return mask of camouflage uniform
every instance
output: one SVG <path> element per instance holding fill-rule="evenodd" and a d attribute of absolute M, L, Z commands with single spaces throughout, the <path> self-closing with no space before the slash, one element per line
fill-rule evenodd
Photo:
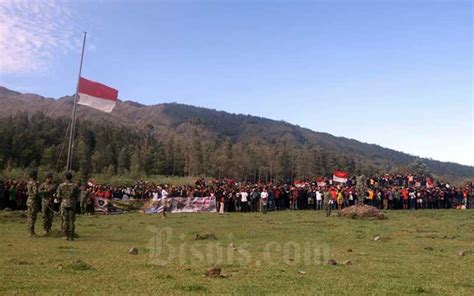
<path fill-rule="evenodd" d="M 359 201 L 360 204 L 364 203 L 363 202 L 363 198 L 365 195 L 365 187 L 366 179 L 364 175 L 359 175 L 361 176 L 356 177 L 356 188 Z"/>
<path fill-rule="evenodd" d="M 53 207 L 53 196 L 55 188 L 54 183 L 46 181 L 40 185 L 39 190 L 39 194 L 41 198 L 41 202 L 43 222 L 43 227 L 45 232 L 47 233 L 51 232 L 52 225 L 53 221 L 54 213 L 52 209 Z"/>
<path fill-rule="evenodd" d="M 328 217 L 331 215 L 332 205 L 332 200 L 329 191 L 325 190 L 323 193 L 323 199 L 324 207 L 326 214 L 327 218 Z"/>
<path fill-rule="evenodd" d="M 34 236 L 35 235 L 35 231 L 34 229 L 37 216 L 37 215 L 40 210 L 40 201 L 38 193 L 38 182 L 34 179 L 30 179 L 27 184 L 27 191 L 28 195 L 27 204 L 28 226 L 28 228 L 30 236 Z"/>
<path fill-rule="evenodd" d="M 57 192 L 57 198 L 62 201 L 60 206 L 63 224 L 63 230 L 67 240 L 74 240 L 75 222 L 75 211 L 77 200 L 78 190 L 77 185 L 73 183 L 69 180 L 59 185 Z"/>
<path fill-rule="evenodd" d="M 87 203 L 89 199 L 89 191 L 85 188 L 81 190 L 80 195 L 80 211 L 82 215 L 85 215 L 87 210 Z"/>

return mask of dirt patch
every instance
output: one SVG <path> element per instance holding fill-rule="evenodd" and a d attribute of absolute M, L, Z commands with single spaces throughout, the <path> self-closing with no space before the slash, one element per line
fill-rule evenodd
<path fill-rule="evenodd" d="M 3 210 L 5 211 L 1 213 L 0 217 L 0 221 L 7 222 L 11 222 L 16 223 L 20 222 L 25 222 L 28 216 L 27 216 L 26 212 L 22 211 L 7 211 Z"/>
<path fill-rule="evenodd" d="M 207 233 L 205 234 L 196 234 L 195 239 L 196 240 L 215 240 L 218 238 L 212 233 Z"/>
<path fill-rule="evenodd" d="M 342 217 L 357 219 L 386 219 L 386 216 L 378 209 L 372 206 L 364 205 L 356 205 L 341 209 L 340 213 Z"/>
<path fill-rule="evenodd" d="M 79 259 L 74 259 L 73 261 L 66 265 L 66 268 L 76 271 L 84 271 L 93 270 L 94 268 L 90 265 L 83 261 Z"/>

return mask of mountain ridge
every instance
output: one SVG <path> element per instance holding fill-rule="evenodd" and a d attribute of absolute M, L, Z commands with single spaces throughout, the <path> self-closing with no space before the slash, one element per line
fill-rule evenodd
<path fill-rule="evenodd" d="M 323 150 L 332 150 L 358 158 L 370 160 L 374 165 L 388 170 L 397 166 L 405 166 L 417 159 L 422 159 L 436 174 L 443 175 L 460 176 L 470 178 L 474 177 L 474 167 L 452 162 L 444 162 L 427 158 L 422 158 L 376 144 L 366 143 L 354 139 L 316 131 L 280 120 L 276 120 L 247 114 L 239 114 L 208 108 L 176 103 L 163 103 L 152 105 L 146 105 L 133 101 L 127 100 L 118 102 L 113 112 L 108 114 L 86 107 L 78 105 L 77 115 L 81 120 L 104 121 L 112 121 L 128 127 L 151 130 L 154 136 L 158 138 L 165 138 L 173 134 L 182 134 L 190 125 L 201 126 L 206 132 L 223 139 L 229 139 L 234 143 L 262 143 L 271 145 L 286 143 L 303 147 L 310 147 Z M 7 117 L 20 112 L 33 113 L 40 112 L 50 117 L 69 117 L 72 109 L 73 96 L 66 96 L 56 99 L 44 97 L 36 94 L 22 93 L 0 86 L 0 117 Z"/>

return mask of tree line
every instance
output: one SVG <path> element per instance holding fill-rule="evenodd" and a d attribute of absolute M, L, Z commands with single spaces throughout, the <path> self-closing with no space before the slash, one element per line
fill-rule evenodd
<path fill-rule="evenodd" d="M 156 131 L 154 126 L 149 125 L 136 129 L 109 122 L 78 120 L 74 143 L 73 170 L 85 179 L 96 174 L 131 176 L 135 178 L 152 175 L 225 177 L 251 181 L 290 181 L 294 179 L 308 179 L 317 176 L 330 177 L 334 169 L 344 170 L 352 174 L 359 173 L 369 175 L 385 171 L 388 163 L 375 165 L 367 159 L 354 155 L 331 151 L 305 145 L 296 145 L 284 139 L 274 143 L 268 143 L 257 137 L 234 143 L 230 138 L 217 136 L 203 126 L 198 120 L 185 122 L 165 133 Z M 26 169 L 36 167 L 50 171 L 58 172 L 63 171 L 66 165 L 67 141 L 69 118 L 50 118 L 41 113 L 30 114 L 20 113 L 0 120 L 0 170 L 14 168 Z"/>

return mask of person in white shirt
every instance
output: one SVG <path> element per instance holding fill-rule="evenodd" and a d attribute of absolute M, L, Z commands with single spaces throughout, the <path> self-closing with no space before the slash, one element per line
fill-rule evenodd
<path fill-rule="evenodd" d="M 323 208 L 323 204 L 322 197 L 323 197 L 321 191 L 318 189 L 316 192 L 316 210 L 321 210 Z"/>
<path fill-rule="evenodd" d="M 169 195 L 166 189 L 166 186 L 162 188 L 161 193 L 161 202 L 163 206 L 162 215 L 163 219 L 164 218 L 166 217 L 166 213 L 168 204 L 167 203 L 168 195 Z"/>
<path fill-rule="evenodd" d="M 152 199 L 153 201 L 157 201 L 159 197 L 159 195 L 157 191 L 153 191 L 152 194 Z"/>
<path fill-rule="evenodd" d="M 265 214 L 267 213 L 267 209 L 268 197 L 269 195 L 266 189 L 267 188 L 264 188 L 260 195 L 260 200 L 262 209 L 262 213 Z"/>
<path fill-rule="evenodd" d="M 248 212 L 248 192 L 243 189 L 239 192 L 241 199 L 241 208 L 242 212 Z"/>

